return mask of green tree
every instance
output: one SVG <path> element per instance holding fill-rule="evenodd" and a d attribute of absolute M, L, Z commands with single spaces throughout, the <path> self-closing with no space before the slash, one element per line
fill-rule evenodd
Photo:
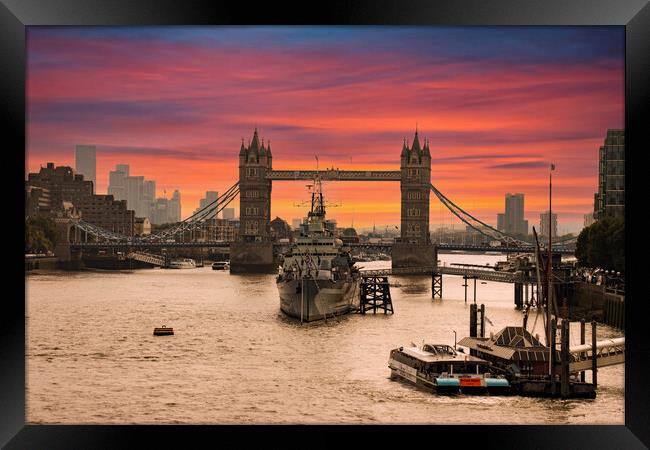
<path fill-rule="evenodd" d="M 624 272 L 625 267 L 624 240 L 624 220 L 619 218 L 610 218 L 608 217 L 598 221 L 582 230 L 577 239 L 576 254 L 579 264 L 589 267 L 598 267 L 608 270 L 613 270 Z"/>
<path fill-rule="evenodd" d="M 52 251 L 58 241 L 58 233 L 56 225 L 52 219 L 44 217 L 30 217 L 25 218 L 25 252 L 39 252 Z"/>

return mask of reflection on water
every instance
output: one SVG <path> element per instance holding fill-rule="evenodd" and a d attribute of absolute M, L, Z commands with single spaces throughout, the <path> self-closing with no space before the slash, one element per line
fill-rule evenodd
<path fill-rule="evenodd" d="M 424 276 L 390 277 L 402 286 L 391 288 L 395 315 L 349 315 L 304 325 L 280 313 L 274 275 L 234 276 L 207 268 L 175 271 L 156 269 L 120 273 L 112 272 L 45 273 L 27 276 L 27 421 L 31 423 L 460 423 L 624 423 L 624 366 L 600 369 L 598 397 L 594 400 L 559 400 L 512 397 L 435 396 L 389 378 L 388 355 L 391 348 L 425 341 L 453 344 L 453 329 L 460 338 L 468 334 L 469 305 L 465 303 L 461 277 L 443 277 L 443 299 L 431 299 L 431 279 Z M 513 285 L 488 282 L 477 286 L 477 302 L 486 304 L 487 333 L 522 322 L 522 313 L 514 309 Z M 440 255 L 447 262 L 493 263 L 503 256 Z M 153 337 L 153 328 L 163 325 L 174 327 L 174 336 Z M 599 330 L 600 337 L 614 336 L 618 332 L 603 325 Z M 390 266 L 390 262 L 363 263 L 368 268 Z M 579 342 L 579 327 L 571 329 L 571 342 Z M 540 318 L 533 333 L 542 333 Z M 472 301 L 473 285 L 467 298 Z"/>

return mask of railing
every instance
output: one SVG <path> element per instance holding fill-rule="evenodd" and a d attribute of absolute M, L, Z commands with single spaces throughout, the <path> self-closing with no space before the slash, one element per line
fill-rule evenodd
<path fill-rule="evenodd" d="M 621 337 L 596 342 L 596 359 L 597 367 L 604 367 L 612 365 L 621 364 L 625 363 L 625 337 Z M 588 370 L 592 368 L 593 350 L 591 344 L 582 344 L 584 345 L 574 346 L 568 349 L 575 359 L 570 365 L 570 370 L 572 373 L 584 370 Z"/>
<path fill-rule="evenodd" d="M 147 253 L 143 252 L 130 252 L 127 256 L 128 259 L 131 259 L 152 264 L 152 265 L 165 266 L 165 258 L 161 256 Z"/>
<path fill-rule="evenodd" d="M 317 175 L 324 181 L 401 181 L 401 171 L 356 171 L 331 169 L 329 170 L 274 170 L 265 175 L 268 180 L 313 180 Z"/>

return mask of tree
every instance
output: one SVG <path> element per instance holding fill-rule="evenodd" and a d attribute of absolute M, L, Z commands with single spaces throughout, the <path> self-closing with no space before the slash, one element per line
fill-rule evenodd
<path fill-rule="evenodd" d="M 576 256 L 580 265 L 590 267 L 599 267 L 606 270 L 612 270 L 624 272 L 625 266 L 624 243 L 625 243 L 624 232 L 624 220 L 620 218 L 615 218 L 607 217 L 583 229 L 577 239 Z"/>
<path fill-rule="evenodd" d="M 30 216 L 25 219 L 25 252 L 35 252 L 39 253 L 53 250 L 59 238 L 56 225 L 52 219 L 44 217 L 32 217 Z"/>

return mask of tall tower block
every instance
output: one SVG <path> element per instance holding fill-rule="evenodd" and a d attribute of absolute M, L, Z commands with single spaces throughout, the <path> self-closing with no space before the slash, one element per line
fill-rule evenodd
<path fill-rule="evenodd" d="M 410 149 L 405 139 L 401 152 L 400 161 L 401 179 L 400 183 L 401 197 L 401 233 L 399 241 L 394 244 L 392 251 L 392 268 L 431 266 L 435 265 L 437 258 L 435 249 L 430 240 L 429 227 L 429 208 L 431 176 L 431 158 L 428 141 L 421 142 L 417 129 Z"/>
<path fill-rule="evenodd" d="M 247 147 L 242 140 L 239 156 L 240 224 L 237 240 L 231 244 L 231 273 L 274 273 L 277 268 L 273 260 L 273 248 L 270 236 L 271 180 L 267 179 L 267 175 L 272 169 L 272 156 L 269 142 L 267 148 L 260 139 L 256 128 L 253 137 Z"/>

